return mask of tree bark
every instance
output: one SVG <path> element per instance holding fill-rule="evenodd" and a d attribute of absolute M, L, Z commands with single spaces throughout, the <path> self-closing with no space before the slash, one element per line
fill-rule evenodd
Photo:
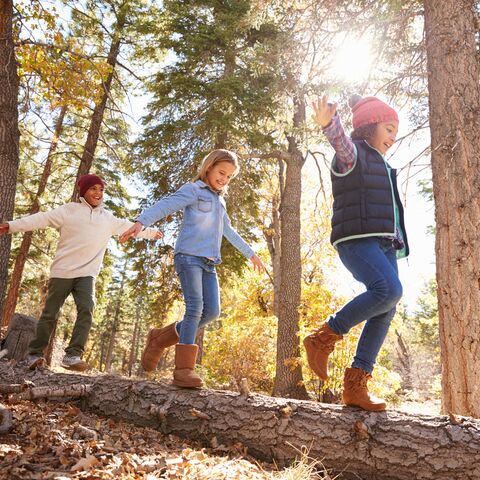
<path fill-rule="evenodd" d="M 135 309 L 135 317 L 134 330 L 132 336 L 132 341 L 129 353 L 128 366 L 128 375 L 131 376 L 133 371 L 133 367 L 137 360 L 137 354 L 138 348 L 140 327 L 141 321 L 140 311 L 140 307 L 138 304 Z"/>
<path fill-rule="evenodd" d="M 124 266 L 122 272 L 121 282 L 117 296 L 115 307 L 114 317 L 111 325 L 110 334 L 106 355 L 105 364 L 105 371 L 110 372 L 113 358 L 113 352 L 116 340 L 116 336 L 118 332 L 120 324 L 120 320 L 122 303 L 124 295 L 124 289 L 126 277 L 127 267 L 128 262 L 125 260 Z"/>
<path fill-rule="evenodd" d="M 67 386 L 82 383 L 91 385 L 90 394 L 80 403 L 83 409 L 102 415 L 158 429 L 165 433 L 209 443 L 215 438 L 218 443 L 229 444 L 239 442 L 248 448 L 248 453 L 262 460 L 273 461 L 282 466 L 294 460 L 302 449 L 307 450 L 310 457 L 319 460 L 329 469 L 342 473 L 344 479 L 395 480 L 478 480 L 480 473 L 478 454 L 480 450 L 480 421 L 458 417 L 415 415 L 392 411 L 373 413 L 353 408 L 257 395 L 242 395 L 236 392 L 205 390 L 188 390 L 150 381 L 142 381 L 107 375 L 94 376 L 45 372 L 37 373 L 23 370 L 17 367 L 15 371 L 18 379 L 10 377 L 8 381 L 20 383 L 25 376 L 37 386 Z M 7 362 L 0 362 L 0 378 L 4 371 L 12 372 Z"/>
<path fill-rule="evenodd" d="M 1 0 L 0 5 L 0 222 L 11 220 L 13 216 L 19 158 L 19 142 L 20 134 L 18 126 L 18 104 L 19 83 L 13 38 L 13 0 Z M 11 241 L 11 235 L 2 235 L 0 239 L 0 312 L 2 308 L 6 289 Z"/>
<path fill-rule="evenodd" d="M 7 326 L 15 311 L 24 268 L 31 244 L 33 232 L 26 232 L 23 236 L 19 251 L 15 260 L 14 266 L 9 287 L 4 305 L 0 322 L 0 326 Z M 36 213 L 40 210 L 40 205 L 39 201 L 45 190 L 51 171 L 54 154 L 57 148 L 60 135 L 63 128 L 64 118 L 67 110 L 67 106 L 63 106 L 60 111 L 55 126 L 55 132 L 51 142 L 49 150 L 35 198 L 31 207 L 28 213 L 29 216 Z"/>
<path fill-rule="evenodd" d="M 280 216 L 280 199 L 283 194 L 285 163 L 282 159 L 278 159 L 279 173 L 279 191 L 273 195 L 271 207 L 272 217 L 271 223 L 264 232 L 265 238 L 271 259 L 273 276 L 273 294 L 274 298 L 273 303 L 273 313 L 278 319 L 279 309 L 279 295 L 281 279 L 281 267 L 280 263 L 281 255 L 281 239 Z"/>
<path fill-rule="evenodd" d="M 18 361 L 22 361 L 28 352 L 28 346 L 35 334 L 37 324 L 37 320 L 35 318 L 19 314 L 15 314 L 13 317 L 8 329 L 2 348 L 8 351 L 7 357 Z"/>
<path fill-rule="evenodd" d="M 280 214 L 281 234 L 281 252 L 280 263 L 281 277 L 279 293 L 276 368 L 276 374 L 273 392 L 275 396 L 304 399 L 309 398 L 304 385 L 300 362 L 299 329 L 299 309 L 301 298 L 301 259 L 300 242 L 301 224 L 300 215 L 301 193 L 301 177 L 304 158 L 297 145 L 297 140 L 293 137 L 288 137 L 289 147 L 289 158 L 286 162 L 285 183 L 281 200 Z M 303 98 L 295 98 L 294 103 L 294 127 L 298 128 L 305 122 L 305 104 Z"/>
<path fill-rule="evenodd" d="M 478 259 L 480 244 L 478 229 L 480 221 L 480 159 L 478 151 L 480 140 L 480 98 L 479 75 L 476 45 L 477 27 L 473 1 L 462 0 L 425 0 L 425 33 L 427 53 L 433 184 L 435 203 L 436 233 L 436 259 L 442 372 L 442 411 L 480 417 L 480 295 L 480 265 Z"/>

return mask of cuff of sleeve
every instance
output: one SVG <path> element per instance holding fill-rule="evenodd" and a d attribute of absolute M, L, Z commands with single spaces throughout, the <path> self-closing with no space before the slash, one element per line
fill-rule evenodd
<path fill-rule="evenodd" d="M 334 130 L 336 125 L 338 122 L 338 113 L 335 113 L 330 122 L 327 126 L 321 128 L 324 133 L 328 133 Z"/>
<path fill-rule="evenodd" d="M 245 251 L 240 252 L 248 259 L 251 259 L 255 254 L 255 252 L 249 247 L 248 246 L 245 250 Z"/>
<path fill-rule="evenodd" d="M 135 222 L 138 222 L 142 224 L 143 228 L 142 230 L 150 226 L 151 225 L 146 218 L 141 215 L 136 219 L 135 218 Z"/>

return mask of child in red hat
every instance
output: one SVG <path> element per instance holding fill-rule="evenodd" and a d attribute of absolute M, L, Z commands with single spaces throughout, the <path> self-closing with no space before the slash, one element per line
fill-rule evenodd
<path fill-rule="evenodd" d="M 57 229 L 60 235 L 56 253 L 51 268 L 46 302 L 36 328 L 36 335 L 29 345 L 29 353 L 26 360 L 30 369 L 45 365 L 44 350 L 48 345 L 51 334 L 55 327 L 60 310 L 69 294 L 72 294 L 77 308 L 77 316 L 70 341 L 61 365 L 70 370 L 84 371 L 87 367 L 86 362 L 81 359 L 91 326 L 95 301 L 94 289 L 96 277 L 100 270 L 109 239 L 114 235 L 121 235 L 134 224 L 130 221 L 118 218 L 104 208 L 103 199 L 105 181 L 94 173 L 81 176 L 77 184 L 80 196 L 79 202 L 71 202 L 50 211 L 38 213 L 5 223 L 0 224 L 0 235 L 17 232 L 24 232 L 49 227 Z M 161 233 L 153 229 L 145 229 L 139 234 L 144 238 L 156 239 L 161 238 Z"/>
<path fill-rule="evenodd" d="M 398 276 L 397 258 L 408 256 L 408 245 L 403 216 L 403 210 L 397 187 L 395 170 L 386 162 L 384 155 L 395 142 L 399 124 L 398 113 L 383 101 L 373 96 L 362 98 L 355 94 L 350 100 L 352 115 L 353 132 L 350 137 L 346 135 L 336 110 L 336 104 L 330 104 L 325 96 L 314 103 L 315 118 L 335 151 L 331 168 L 332 190 L 334 199 L 333 208 L 331 241 L 337 250 L 342 262 L 355 278 L 366 286 L 366 291 L 351 300 L 304 340 L 309 365 L 322 380 L 327 378 L 328 355 L 334 350 L 335 344 L 354 326 L 365 320 L 351 368 L 346 369 L 344 379 L 343 403 L 378 412 L 386 408 L 385 402 L 369 394 L 367 387 L 379 351 L 385 339 L 398 302 L 402 295 L 402 286 Z"/>

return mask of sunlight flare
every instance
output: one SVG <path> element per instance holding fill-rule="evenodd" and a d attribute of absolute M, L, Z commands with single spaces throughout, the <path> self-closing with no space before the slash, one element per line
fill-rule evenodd
<path fill-rule="evenodd" d="M 359 83 L 366 79 L 371 69 L 373 61 L 372 47 L 370 41 L 364 37 L 360 38 L 347 36 L 340 44 L 333 60 L 331 70 L 336 79 L 351 83 Z"/>

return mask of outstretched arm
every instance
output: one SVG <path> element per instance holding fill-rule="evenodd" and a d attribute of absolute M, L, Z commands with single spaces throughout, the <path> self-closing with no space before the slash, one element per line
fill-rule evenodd
<path fill-rule="evenodd" d="M 120 219 L 113 216 L 113 235 L 120 235 L 120 242 L 122 243 L 132 236 L 138 236 L 138 238 L 151 239 L 157 240 L 163 237 L 163 233 L 156 229 L 150 228 L 142 228 L 138 234 L 134 235 L 127 234 L 134 227 L 134 223 L 126 219 Z M 126 235 L 124 240 L 122 241 L 124 235 Z"/>
<path fill-rule="evenodd" d="M 150 207 L 143 211 L 138 218 L 138 222 L 147 227 L 148 227 L 157 221 L 172 214 L 173 213 L 183 209 L 197 200 L 197 193 L 195 185 L 192 183 L 188 183 L 180 187 L 175 193 L 163 198 Z"/>
<path fill-rule="evenodd" d="M 65 216 L 68 214 L 68 204 L 67 204 L 45 212 L 40 212 L 20 218 L 20 219 L 9 221 L 8 224 L 10 233 L 31 231 L 44 228 L 51 227 L 58 229 L 63 225 Z"/>
<path fill-rule="evenodd" d="M 127 230 L 121 235 L 119 240 L 121 244 L 122 243 L 126 242 L 129 238 L 133 237 L 137 237 L 142 230 L 143 229 L 143 225 L 139 222 L 137 221 Z"/>

